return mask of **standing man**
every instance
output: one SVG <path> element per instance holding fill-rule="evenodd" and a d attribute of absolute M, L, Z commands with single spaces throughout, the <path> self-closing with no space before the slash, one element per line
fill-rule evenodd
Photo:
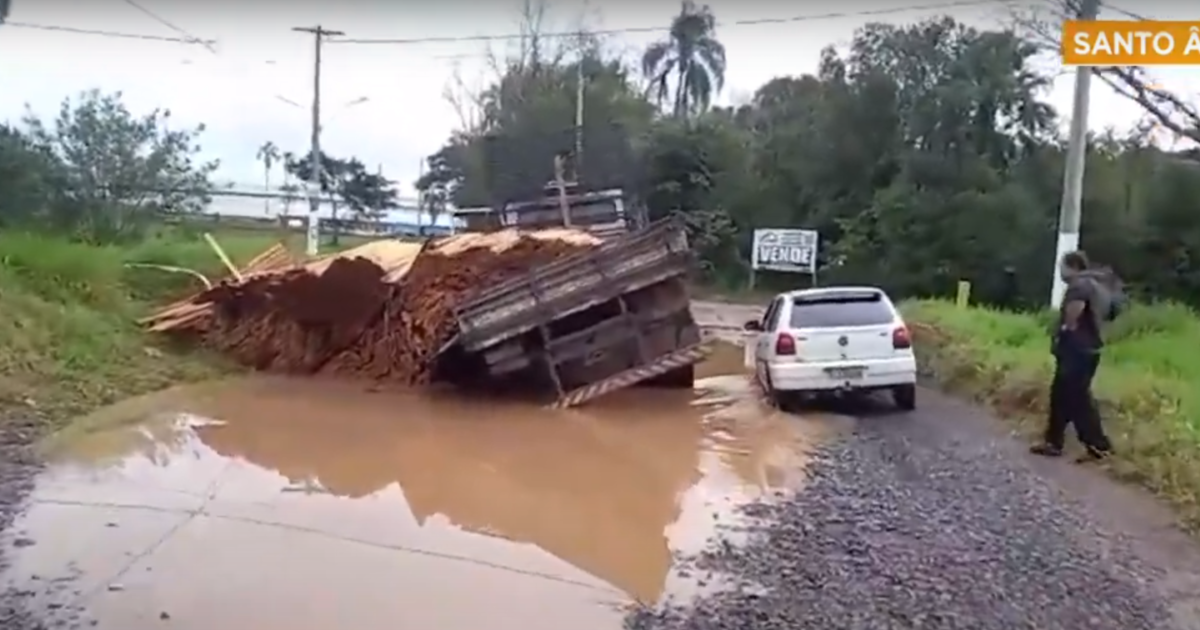
<path fill-rule="evenodd" d="M 1091 391 L 1091 384 L 1099 363 L 1103 344 L 1101 333 L 1102 324 L 1114 315 L 1114 298 L 1097 273 L 1090 272 L 1088 259 L 1083 250 L 1067 253 L 1060 262 L 1060 274 L 1067 286 L 1053 340 L 1055 368 L 1050 397 L 1050 413 L 1043 443 L 1033 446 L 1030 451 L 1042 456 L 1056 457 L 1062 455 L 1067 425 L 1073 423 L 1079 440 L 1088 452 L 1080 461 L 1101 460 L 1112 454 L 1111 444 L 1103 429 L 1099 412 Z"/>

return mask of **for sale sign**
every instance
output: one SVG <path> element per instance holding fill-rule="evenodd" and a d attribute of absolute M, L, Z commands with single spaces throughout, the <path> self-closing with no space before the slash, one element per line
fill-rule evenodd
<path fill-rule="evenodd" d="M 815 273 L 816 263 L 818 248 L 818 235 L 816 231 L 800 229 L 756 229 L 753 234 L 752 268 L 789 272 Z"/>

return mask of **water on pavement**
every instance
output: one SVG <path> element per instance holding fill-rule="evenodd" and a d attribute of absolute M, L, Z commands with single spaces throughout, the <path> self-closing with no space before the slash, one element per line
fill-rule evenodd
<path fill-rule="evenodd" d="M 400 392 L 365 392 L 362 384 L 256 377 L 175 390 L 108 408 L 47 445 L 51 465 L 34 492 L 31 508 L 15 528 L 19 541 L 7 583 L 28 586 L 39 606 L 98 628 L 133 630 L 152 627 L 239 630 L 285 627 L 294 630 L 429 628 L 619 628 L 623 605 L 635 599 L 648 602 L 698 586 L 669 575 L 674 556 L 698 550 L 723 526 L 736 524 L 736 505 L 801 482 L 805 454 L 827 428 L 820 421 L 784 416 L 763 406 L 742 373 L 742 350 L 730 346 L 699 367 L 695 391 L 638 389 L 621 392 L 578 410 L 552 411 L 516 404 Z"/>

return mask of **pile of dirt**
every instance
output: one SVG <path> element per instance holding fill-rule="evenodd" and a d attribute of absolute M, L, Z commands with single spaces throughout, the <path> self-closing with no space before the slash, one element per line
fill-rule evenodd
<path fill-rule="evenodd" d="M 600 241 L 585 232 L 558 229 L 526 233 L 510 231 L 452 236 L 417 244 L 389 240 L 372 243 L 309 263 L 244 273 L 242 281 L 227 282 L 167 308 L 143 322 L 152 330 L 192 336 L 255 369 L 297 374 L 322 373 L 421 384 L 429 381 L 436 354 L 454 333 L 453 309 L 476 290 L 511 278 L 566 255 L 595 247 Z"/>

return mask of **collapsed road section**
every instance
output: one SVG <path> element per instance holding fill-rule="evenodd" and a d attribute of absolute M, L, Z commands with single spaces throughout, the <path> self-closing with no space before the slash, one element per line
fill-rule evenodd
<path fill-rule="evenodd" d="M 687 279 L 691 258 L 683 228 L 668 220 L 640 232 L 613 239 L 594 250 L 573 255 L 484 290 L 455 309 L 458 332 L 450 344 L 466 355 L 479 358 L 474 365 L 494 383 L 541 383 L 558 395 L 557 406 L 571 406 L 620 388 L 682 370 L 690 376 L 690 367 L 707 353 L 690 310 Z"/>
<path fill-rule="evenodd" d="M 302 264 L 293 262 L 277 246 L 222 282 L 141 320 L 149 330 L 202 342 L 255 369 L 286 373 L 349 376 L 416 386 L 442 381 L 478 390 L 513 391 L 512 383 L 522 383 L 522 393 L 550 398 L 559 406 L 576 405 L 621 387 L 656 378 L 690 382 L 690 366 L 706 354 L 689 309 L 686 279 L 691 259 L 683 226 L 668 221 L 604 242 L 587 232 L 562 228 L 523 232 L 513 229 L 436 238 L 420 243 L 382 240 Z"/>

